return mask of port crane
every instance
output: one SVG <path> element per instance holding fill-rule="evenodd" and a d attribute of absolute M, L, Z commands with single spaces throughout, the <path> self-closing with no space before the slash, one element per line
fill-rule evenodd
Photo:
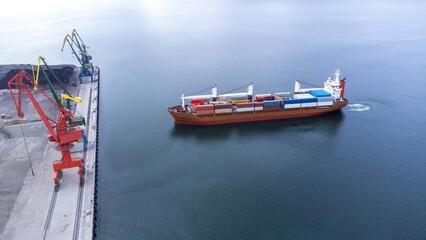
<path fill-rule="evenodd" d="M 34 90 L 38 90 L 37 89 L 38 84 L 40 69 L 43 74 L 45 78 L 49 88 L 52 93 L 53 97 L 55 101 L 58 106 L 66 106 L 67 109 L 71 111 L 71 108 L 70 101 L 72 101 L 76 103 L 80 103 L 82 98 L 78 97 L 72 97 L 70 93 L 68 92 L 66 88 L 59 79 L 58 77 L 52 70 L 46 62 L 45 58 L 41 56 L 38 56 L 37 61 L 36 70 L 32 64 L 32 71 L 34 82 Z M 59 98 L 55 91 L 46 71 L 42 66 L 41 68 L 41 62 L 47 70 L 54 78 L 56 82 L 60 85 L 63 91 L 64 92 L 60 94 L 61 98 L 59 100 Z M 82 123 L 84 126 L 84 118 L 82 118 Z M 64 100 L 66 100 L 66 105 L 64 104 Z"/>
<path fill-rule="evenodd" d="M 54 178 L 55 188 L 57 189 L 62 174 L 62 170 L 65 169 L 78 167 L 78 174 L 80 179 L 80 183 L 82 183 L 84 178 L 84 166 L 82 158 L 72 158 L 70 150 L 74 141 L 79 143 L 83 141 L 83 130 L 80 126 L 81 124 L 81 120 L 73 115 L 70 111 L 66 109 L 60 104 L 52 99 L 40 86 L 36 85 L 30 76 L 23 70 L 21 70 L 8 81 L 8 87 L 19 116 L 21 118 L 25 117 L 22 111 L 23 93 L 24 91 L 26 93 L 49 132 L 48 138 L 50 142 L 55 142 L 57 150 L 61 151 L 61 159 L 53 161 Z M 29 87 L 27 84 L 35 86 L 39 92 L 41 92 L 48 101 L 56 108 L 59 113 L 56 121 L 47 116 L 31 92 Z M 16 88 L 18 90 L 18 94 L 14 94 Z"/>
<path fill-rule="evenodd" d="M 62 52 L 67 42 L 70 47 L 74 55 L 78 60 L 81 65 L 81 71 L 79 75 L 80 80 L 84 77 L 90 77 L 93 82 L 93 75 L 94 69 L 93 64 L 89 61 L 92 60 L 92 55 L 88 54 L 87 49 L 89 48 L 83 41 L 75 29 L 73 29 L 72 33 L 65 36 L 64 39 L 61 50 Z M 79 55 L 74 47 L 74 46 L 78 49 Z"/>

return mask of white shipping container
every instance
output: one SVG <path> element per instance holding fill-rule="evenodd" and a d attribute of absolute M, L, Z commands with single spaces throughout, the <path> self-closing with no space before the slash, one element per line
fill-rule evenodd
<path fill-rule="evenodd" d="M 272 96 L 272 94 L 259 94 L 255 95 L 255 97 L 265 97 Z"/>
<path fill-rule="evenodd" d="M 301 107 L 316 107 L 317 106 L 317 102 L 314 102 L 310 103 L 301 103 Z"/>
<path fill-rule="evenodd" d="M 247 112 L 254 111 L 254 107 L 249 107 L 251 108 L 236 108 L 236 112 Z"/>
<path fill-rule="evenodd" d="M 296 104 L 285 104 L 284 107 L 286 109 L 296 108 L 300 108 L 300 105 L 302 104 L 298 103 Z"/>
<path fill-rule="evenodd" d="M 292 98 L 297 99 L 302 99 L 311 98 L 315 98 L 315 97 L 308 93 L 306 94 L 294 94 L 294 97 Z"/>
<path fill-rule="evenodd" d="M 262 111 L 263 110 L 263 106 L 261 106 L 253 108 L 256 110 L 254 111 Z"/>
<path fill-rule="evenodd" d="M 274 94 L 279 95 L 282 96 L 280 95 L 290 97 L 292 93 L 290 92 L 278 92 L 280 93 L 276 93 Z"/>
<path fill-rule="evenodd" d="M 215 109 L 215 113 L 217 114 L 222 113 L 231 113 L 232 112 L 232 108 L 228 108 L 230 109 Z"/>
<path fill-rule="evenodd" d="M 318 97 L 317 100 L 319 102 L 326 102 L 333 101 L 333 98 L 331 97 Z"/>
<path fill-rule="evenodd" d="M 318 102 L 318 106 L 329 106 L 333 105 L 333 101 L 330 101 L 326 102 Z"/>

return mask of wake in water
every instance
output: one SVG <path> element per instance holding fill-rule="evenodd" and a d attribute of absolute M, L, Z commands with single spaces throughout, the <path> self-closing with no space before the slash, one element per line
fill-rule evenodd
<path fill-rule="evenodd" d="M 350 104 L 345 107 L 346 112 L 347 111 L 356 112 L 362 112 L 369 111 L 370 109 L 370 107 L 366 105 L 360 104 Z"/>

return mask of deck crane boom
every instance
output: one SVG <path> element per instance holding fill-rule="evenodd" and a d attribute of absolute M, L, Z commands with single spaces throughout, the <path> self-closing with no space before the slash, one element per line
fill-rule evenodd
<path fill-rule="evenodd" d="M 253 94 L 253 83 L 249 83 L 249 84 L 247 88 L 247 92 L 236 93 L 220 94 L 219 97 L 226 97 L 243 96 L 248 96 L 250 99 Z"/>
<path fill-rule="evenodd" d="M 184 96 L 184 94 L 182 94 L 181 100 L 181 104 L 184 109 L 185 105 L 185 101 L 186 99 L 203 98 L 217 98 L 217 85 L 213 85 L 212 87 L 211 94 L 209 95 L 196 95 L 188 96 Z"/>
<path fill-rule="evenodd" d="M 90 75 L 92 82 L 93 80 L 93 75 L 94 69 L 93 64 L 89 61 L 92 60 L 92 55 L 88 54 L 87 49 L 89 48 L 83 41 L 75 29 L 73 29 L 72 33 L 65 36 L 61 50 L 62 52 L 67 42 L 70 47 L 72 51 L 72 52 L 78 60 L 81 65 L 81 71 L 79 77 L 81 81 L 82 76 L 83 77 L 89 77 Z M 78 49 L 79 53 L 74 49 L 74 45 Z"/>
<path fill-rule="evenodd" d="M 41 87 L 36 85 L 29 75 L 23 70 L 21 70 L 13 77 L 8 82 L 8 86 L 19 117 L 23 119 L 24 115 L 22 111 L 23 91 L 27 94 L 49 132 L 48 138 L 50 142 L 55 142 L 57 146 L 56 146 L 61 152 L 61 159 L 53 161 L 54 179 L 55 186 L 57 187 L 62 174 L 63 169 L 78 167 L 78 172 L 81 183 L 83 179 L 84 166 L 82 158 L 73 158 L 70 151 L 71 143 L 83 141 L 83 131 L 78 122 L 73 114 L 62 106 L 57 104 Z M 42 108 L 32 94 L 27 84 L 34 85 L 37 87 L 38 91 L 42 93 L 44 96 L 59 112 L 57 122 L 45 114 Z M 14 89 L 18 89 L 18 96 L 13 95 Z"/>
<path fill-rule="evenodd" d="M 247 96 L 250 100 L 252 99 L 253 91 L 253 83 L 249 83 L 249 84 L 247 88 L 247 92 L 236 93 L 222 94 L 218 95 L 217 90 L 217 85 L 213 85 L 210 95 L 198 95 L 186 96 L 183 94 L 182 93 L 181 100 L 181 105 L 184 109 L 185 105 L 185 100 L 189 99 L 202 98 L 209 98 L 216 99 L 219 97 L 239 96 Z"/>

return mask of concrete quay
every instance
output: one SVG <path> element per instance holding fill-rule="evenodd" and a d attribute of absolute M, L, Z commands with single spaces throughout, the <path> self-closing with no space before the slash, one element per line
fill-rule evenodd
<path fill-rule="evenodd" d="M 78 168 L 64 169 L 57 192 L 54 187 L 52 161 L 60 158 L 60 152 L 56 150 L 53 143 L 47 141 L 44 126 L 41 122 L 29 122 L 21 125 L 25 131 L 26 139 L 12 137 L 0 139 L 1 146 L 0 151 L 1 156 L 0 171 L 13 171 L 17 164 L 10 164 L 10 158 L 20 162 L 21 170 L 17 172 L 18 177 L 0 178 L 0 192 L 15 189 L 17 194 L 5 194 L 0 196 L 0 221 L 0 238 L 5 240 L 16 239 L 93 239 L 93 231 L 95 178 L 97 155 L 98 91 L 99 75 L 99 68 L 96 68 L 93 81 L 86 79 L 79 83 L 76 95 L 82 98 L 82 102 L 76 107 L 76 115 L 82 115 L 86 120 L 85 130 L 88 138 L 88 149 L 83 151 L 83 143 L 75 143 L 72 152 L 73 157 L 83 157 L 85 166 L 85 179 L 81 185 L 77 172 Z M 13 126 L 0 126 L 5 134 L 19 132 L 20 125 Z M 24 140 L 28 146 L 33 172 L 29 169 L 26 151 L 23 141 Z M 8 188 L 10 181 L 23 181 L 17 185 L 21 188 Z"/>

